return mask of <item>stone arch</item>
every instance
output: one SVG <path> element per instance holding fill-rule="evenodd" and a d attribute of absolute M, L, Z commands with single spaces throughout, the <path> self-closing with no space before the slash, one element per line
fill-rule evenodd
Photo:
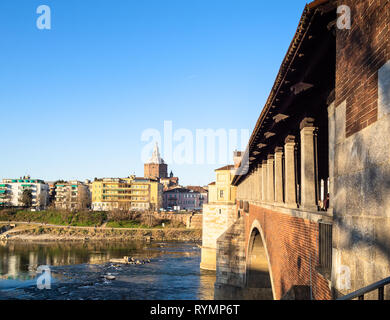
<path fill-rule="evenodd" d="M 247 245 L 246 264 L 246 287 L 249 289 L 258 291 L 257 295 L 263 297 L 266 299 L 275 299 L 275 295 L 274 284 L 272 274 L 272 270 L 266 244 L 261 226 L 258 220 L 255 220 L 251 227 Z"/>

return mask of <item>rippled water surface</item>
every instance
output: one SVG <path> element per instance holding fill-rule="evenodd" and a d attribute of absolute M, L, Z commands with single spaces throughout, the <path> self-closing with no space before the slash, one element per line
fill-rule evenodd
<path fill-rule="evenodd" d="M 144 242 L 88 243 L 9 243 L 0 243 L 0 299 L 114 299 L 161 299 L 165 300 L 176 299 L 200 300 L 213 298 L 215 273 L 199 270 L 200 256 L 200 250 L 195 243 L 171 242 L 158 243 L 154 242 L 148 244 Z M 37 269 L 41 265 L 49 265 L 51 270 L 51 289 L 39 290 L 36 285 Z M 152 262 L 141 265 L 122 265 L 111 263 L 109 259 L 120 258 L 124 256 L 131 256 L 137 259 L 150 259 Z M 108 274 L 115 276 L 115 280 L 109 281 L 103 277 Z"/>

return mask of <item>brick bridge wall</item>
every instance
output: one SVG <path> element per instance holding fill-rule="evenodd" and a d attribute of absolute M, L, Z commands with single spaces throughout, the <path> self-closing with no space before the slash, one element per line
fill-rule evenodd
<path fill-rule="evenodd" d="M 247 287 L 246 271 L 248 267 L 249 255 L 248 251 L 249 241 L 254 225 L 259 224 L 264 241 L 264 246 L 267 252 L 274 298 L 278 300 L 284 298 L 287 293 L 296 286 L 312 286 L 313 299 L 320 300 L 326 300 L 333 299 L 329 281 L 315 269 L 318 267 L 318 249 L 319 227 L 317 222 L 321 217 L 320 213 L 313 218 L 313 214 L 309 213 L 313 220 L 302 218 L 264 208 L 250 203 L 249 213 L 245 214 L 239 219 L 223 234 L 218 238 L 217 259 L 217 281 L 215 287 L 215 299 L 262 299 L 263 289 L 256 289 Z"/>
<path fill-rule="evenodd" d="M 318 234 L 319 232 L 318 223 L 308 220 L 273 211 L 254 205 L 250 205 L 249 214 L 245 216 L 246 220 L 245 227 L 246 252 L 253 223 L 256 219 L 259 222 L 263 233 L 272 273 L 272 279 L 275 299 L 280 299 L 294 286 L 301 285 L 306 286 L 310 286 L 310 268 L 311 270 L 313 299 L 320 300 L 328 299 L 332 298 L 328 280 L 327 280 L 315 270 L 318 265 Z"/>
<path fill-rule="evenodd" d="M 378 69 L 382 67 L 390 58 L 390 34 L 389 23 L 390 8 L 388 0 L 340 0 L 338 5 L 348 5 L 351 9 L 351 30 L 337 30 L 336 69 L 336 106 L 340 105 L 345 99 L 347 103 L 346 110 L 346 136 L 348 137 L 374 123 L 378 118 Z"/>

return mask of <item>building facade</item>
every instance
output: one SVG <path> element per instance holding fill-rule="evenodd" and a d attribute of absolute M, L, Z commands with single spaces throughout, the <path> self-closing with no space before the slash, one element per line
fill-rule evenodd
<path fill-rule="evenodd" d="M 208 185 L 208 203 L 203 204 L 203 218 L 202 239 L 201 262 L 200 267 L 203 269 L 212 270 L 216 270 L 216 257 L 217 239 L 234 223 L 236 212 L 236 187 L 231 185 L 235 170 L 235 165 L 229 165 L 215 170 L 216 176 L 216 181 Z M 238 164 L 239 153 L 235 153 L 235 160 Z"/>
<path fill-rule="evenodd" d="M 64 183 L 59 183 L 55 185 L 55 200 L 54 204 L 56 209 L 71 210 L 78 210 L 87 209 L 91 207 L 91 195 L 88 184 L 89 180 L 84 183 L 77 181 L 71 181 Z"/>
<path fill-rule="evenodd" d="M 188 188 L 180 187 L 175 187 L 169 190 L 164 191 L 163 198 L 164 199 L 163 204 L 164 209 L 169 210 L 173 210 L 177 211 L 182 210 L 201 210 L 204 202 L 207 201 L 207 197 L 202 193 L 200 191 L 194 190 Z"/>
<path fill-rule="evenodd" d="M 26 205 L 23 202 L 22 195 L 24 190 L 30 190 L 32 197 L 32 203 L 31 208 L 40 209 L 44 209 L 48 204 L 49 191 L 49 187 L 43 180 L 35 179 L 31 179 L 29 176 L 17 179 L 3 179 L 0 185 L 0 206 L 9 207 L 22 207 Z"/>
<path fill-rule="evenodd" d="M 129 210 L 141 211 L 152 210 L 158 210 L 162 205 L 162 198 L 163 186 L 156 180 L 144 178 L 139 178 L 131 175 L 129 178 L 109 178 L 97 179 L 92 182 L 92 208 L 94 211 Z"/>
<path fill-rule="evenodd" d="M 203 209 L 203 204 L 207 204 L 208 202 L 208 186 L 203 186 L 205 187 L 199 186 L 186 186 L 185 188 L 193 191 L 196 192 L 200 193 L 201 197 L 200 199 L 202 200 L 199 204 L 200 208 Z"/>
<path fill-rule="evenodd" d="M 166 191 L 171 188 L 179 185 L 179 179 L 178 177 L 174 177 L 173 173 L 171 170 L 169 177 L 159 179 L 161 184 L 163 184 L 164 190 L 165 191 Z"/>

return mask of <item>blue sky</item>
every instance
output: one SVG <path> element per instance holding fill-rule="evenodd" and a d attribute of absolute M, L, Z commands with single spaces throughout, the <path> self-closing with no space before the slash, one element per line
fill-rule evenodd
<path fill-rule="evenodd" d="M 197 129 L 247 129 L 251 132 L 267 98 L 287 49 L 294 34 L 306 1 L 294 0 L 267 1 L 259 0 L 79 0 L 1 0 L 0 98 L 2 138 L 0 164 L 0 178 L 17 177 L 27 174 L 47 180 L 104 177 L 123 177 L 134 173 L 143 176 L 142 150 L 148 144 L 140 138 L 145 129 L 152 128 L 162 131 L 164 120 L 173 121 L 173 130 L 184 128 L 193 132 Z M 219 164 L 173 164 L 168 165 L 183 185 L 204 185 L 214 180 L 214 170 Z M 40 30 L 36 27 L 37 7 L 42 4 L 51 6 L 51 30 Z"/>

